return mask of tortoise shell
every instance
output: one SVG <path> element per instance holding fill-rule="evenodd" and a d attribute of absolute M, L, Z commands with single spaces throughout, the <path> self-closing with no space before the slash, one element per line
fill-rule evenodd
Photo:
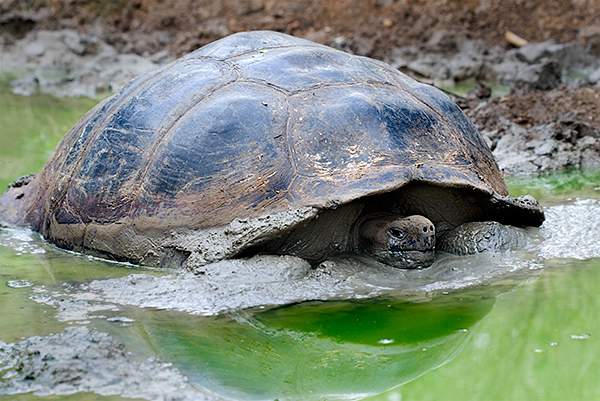
<path fill-rule="evenodd" d="M 214 42 L 163 67 L 136 78 L 119 93 L 97 105 L 80 120 L 61 141 L 33 183 L 13 190 L 10 201 L 2 200 L 2 218 L 10 223 L 29 225 L 60 246 L 142 263 L 140 257 L 182 227 L 189 231 L 225 226 L 237 219 L 251 219 L 292 210 L 317 210 L 286 226 L 285 230 L 325 210 L 382 194 L 398 194 L 406 210 L 411 204 L 400 190 L 416 183 L 473 194 L 464 205 L 452 206 L 446 214 L 455 214 L 456 207 L 477 209 L 454 221 L 488 219 L 521 225 L 539 225 L 544 218 L 540 211 L 514 202 L 489 149 L 473 125 L 452 100 L 437 89 L 411 79 L 383 62 L 353 55 L 281 33 L 263 31 L 239 33 Z M 433 221 L 451 221 L 451 216 L 427 216 Z M 13 203 L 17 190 L 26 194 Z M 121 243 L 128 238 L 133 242 L 128 245 Z M 149 264 L 165 264 L 159 260 Z"/>

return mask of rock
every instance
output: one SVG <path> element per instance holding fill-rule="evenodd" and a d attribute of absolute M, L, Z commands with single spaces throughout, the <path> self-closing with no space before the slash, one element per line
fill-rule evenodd
<path fill-rule="evenodd" d="M 348 37 L 343 35 L 337 37 L 333 39 L 331 46 L 336 49 L 344 51 L 353 54 L 366 56 L 370 55 L 373 50 L 376 42 L 372 39 L 359 36 L 353 37 Z"/>
<path fill-rule="evenodd" d="M 565 49 L 564 45 L 555 43 L 552 39 L 544 42 L 527 44 L 519 48 L 516 52 L 517 58 L 529 64 L 540 64 L 544 58 L 550 58 L 561 59 Z"/>
<path fill-rule="evenodd" d="M 391 6 L 394 4 L 395 0 L 376 0 L 374 6 L 380 8 L 386 8 Z"/>
<path fill-rule="evenodd" d="M 513 122 L 506 121 L 500 130 L 481 130 L 482 135 L 491 148 L 500 168 L 505 175 L 533 174 L 552 171 L 567 168 L 580 168 L 600 165 L 600 131 L 590 126 L 577 130 L 558 122 L 537 125 L 530 128 L 525 128 Z"/>
<path fill-rule="evenodd" d="M 26 11 L 18 10 L 19 7 L 11 7 L 7 4 L 8 5 L 7 9 L 3 9 L 2 5 L 0 5 L 0 31 L 5 38 L 9 38 L 9 41 L 21 39 L 28 33 L 35 28 L 37 22 L 45 19 L 50 16 L 50 12 L 47 8 L 42 8 L 35 11 L 30 10 Z"/>
<path fill-rule="evenodd" d="M 470 79 L 480 79 L 486 75 L 484 72 L 486 64 L 484 58 L 475 54 L 463 53 L 457 53 L 448 63 L 445 69 L 449 71 L 446 75 L 453 80 L 458 82 Z M 443 63 L 439 65 L 444 65 Z"/>
<path fill-rule="evenodd" d="M 468 97 L 470 98 L 481 99 L 486 99 L 491 97 L 492 92 L 491 88 L 487 83 L 483 82 L 478 82 L 475 87 L 471 89 L 468 93 Z"/>
<path fill-rule="evenodd" d="M 498 46 L 490 47 L 481 41 L 451 39 L 446 32 L 434 32 L 425 45 L 419 46 L 415 45 L 392 49 L 389 57 L 385 61 L 414 77 L 439 82 L 449 83 L 473 80 L 491 82 L 511 83 L 515 79 L 527 82 L 537 82 L 534 86 L 528 85 L 526 90 L 549 90 L 536 87 L 542 86 L 552 89 L 562 82 L 557 77 L 589 76 L 592 82 L 600 82 L 600 61 L 591 56 L 581 45 L 575 42 L 560 44 L 551 41 L 527 44 L 521 48 L 507 51 Z M 579 78 L 562 78 L 576 87 L 585 83 L 585 79 L 581 82 L 575 82 Z M 559 65 L 547 64 L 554 59 Z M 548 77 L 544 76 L 540 78 L 540 71 L 544 74 L 549 73 Z M 345 49 L 344 45 L 337 48 Z"/>
<path fill-rule="evenodd" d="M 590 73 L 588 78 L 590 82 L 600 84 L 600 67 Z"/>
<path fill-rule="evenodd" d="M 35 57 L 41 57 L 45 52 L 45 47 L 42 43 L 38 42 L 34 42 L 25 46 L 23 50 L 25 55 L 30 58 Z"/>
<path fill-rule="evenodd" d="M 73 30 L 64 30 L 62 33 L 63 41 L 69 50 L 78 55 L 84 55 L 87 49 L 87 41 L 84 37 Z"/>
<path fill-rule="evenodd" d="M 145 359 L 134 356 L 126 350 L 125 345 L 106 333 L 95 331 L 83 326 L 72 326 L 59 333 L 46 336 L 33 336 L 16 343 L 6 343 L 0 340 L 0 364 L 3 376 L 0 394 L 7 396 L 32 393 L 40 397 L 51 396 L 56 399 L 62 396 L 85 392 L 101 394 L 102 396 L 119 395 L 125 398 L 132 398 L 191 401 L 220 401 L 222 397 L 210 395 L 195 389 L 189 385 L 186 377 L 168 364 L 154 358 Z"/>
<path fill-rule="evenodd" d="M 333 39 L 332 47 L 340 49 L 345 46 L 347 42 L 347 38 L 346 37 L 342 35 L 343 36 L 339 36 Z"/>
<path fill-rule="evenodd" d="M 239 7 L 236 8 L 236 13 L 238 16 L 242 16 L 251 14 L 259 12 L 265 8 L 264 1 L 262 0 L 245 0 L 239 3 Z"/>
<path fill-rule="evenodd" d="M 545 91 L 555 89 L 561 84 L 562 69 L 560 63 L 554 59 L 545 59 L 538 64 L 531 65 L 523 69 L 519 70 L 516 76 L 511 83 L 511 94 L 523 95 L 537 91 Z"/>

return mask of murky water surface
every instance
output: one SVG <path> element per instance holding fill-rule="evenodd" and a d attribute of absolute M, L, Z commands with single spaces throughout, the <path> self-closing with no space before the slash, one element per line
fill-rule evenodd
<path fill-rule="evenodd" d="M 307 277 L 287 282 L 270 278 L 248 286 L 239 274 L 215 281 L 185 273 L 145 269 L 103 261 L 59 250 L 28 230 L 0 229 L 0 396 L 10 400 L 49 399 L 86 400 L 130 398 L 180 400 L 368 399 L 373 400 L 597 400 L 600 394 L 600 171 L 573 172 L 511 181 L 512 196 L 530 192 L 544 204 L 548 221 L 533 233 L 529 246 L 522 252 L 471 257 L 442 256 L 441 261 L 424 272 L 374 271 L 358 268 L 354 262 L 341 259 Z M 85 109 L 58 118 L 62 100 L 37 102 L 2 94 L 0 180 L 7 183 L 19 175 L 38 170 L 61 134 L 59 128 L 49 133 L 45 122 L 51 113 L 57 127 L 70 126 Z M 225 262 L 235 273 L 298 261 L 265 257 L 247 262 Z M 29 116 L 36 116 L 24 139 L 19 122 Z M 36 126 L 47 141 L 36 140 Z M 293 302 L 304 297 L 314 301 Z"/>

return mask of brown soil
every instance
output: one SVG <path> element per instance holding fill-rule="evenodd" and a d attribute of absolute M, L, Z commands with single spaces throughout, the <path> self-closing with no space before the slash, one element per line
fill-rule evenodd
<path fill-rule="evenodd" d="M 243 30 L 266 29 L 284 32 L 330 45 L 338 37 L 348 38 L 352 52 L 384 59 L 394 47 L 412 44 L 426 44 L 437 32 L 444 32 L 443 40 L 436 40 L 438 46 L 454 47 L 453 38 L 483 39 L 488 45 L 510 46 L 503 37 L 507 29 L 534 43 L 551 39 L 559 42 L 578 41 L 589 45 L 591 52 L 600 55 L 600 2 L 596 0 L 318 0 L 113 0 L 36 0 L 0 0 L 0 25 L 5 39 L 21 35 L 34 28 L 54 29 L 73 28 L 83 31 L 99 26 L 104 32 L 108 41 L 116 45 L 119 50 L 151 54 L 166 48 L 176 57 L 229 34 Z"/>
<path fill-rule="evenodd" d="M 545 92 L 539 92 L 521 96 L 513 95 L 488 100 L 485 107 L 477 107 L 479 100 L 471 100 L 469 109 L 465 110 L 466 114 L 477 124 L 480 130 L 486 129 L 490 130 L 499 129 L 506 119 L 528 128 L 537 125 L 553 122 L 560 122 L 566 124 L 583 124 L 600 132 L 600 87 L 586 88 L 570 88 L 564 87 L 556 90 Z"/>

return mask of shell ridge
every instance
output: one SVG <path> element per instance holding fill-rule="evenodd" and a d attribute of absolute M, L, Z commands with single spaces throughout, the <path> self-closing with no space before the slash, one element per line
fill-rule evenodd
<path fill-rule="evenodd" d="M 288 186 L 286 190 L 286 199 L 288 199 L 288 203 L 291 195 L 290 190 L 293 186 L 299 174 L 296 157 L 296 150 L 291 139 L 290 129 L 291 111 L 291 107 L 288 96 L 285 97 L 285 102 L 287 110 L 287 115 L 285 125 L 285 138 L 289 153 L 292 167 L 294 171 L 293 177 L 291 178 Z"/>
<path fill-rule="evenodd" d="M 221 58 L 216 58 L 222 61 L 228 61 L 232 59 L 237 58 L 261 51 L 262 50 L 271 50 L 278 49 L 295 48 L 299 47 L 312 48 L 319 48 L 322 46 L 318 46 L 307 44 L 297 44 L 293 45 L 271 46 L 253 49 L 243 51 L 230 56 Z"/>
<path fill-rule="evenodd" d="M 391 83 L 383 83 L 371 81 L 367 80 L 367 81 L 354 82 L 350 83 L 328 83 L 320 84 L 304 89 L 300 89 L 290 93 L 294 95 L 305 93 L 312 91 L 317 90 L 324 88 L 334 87 L 339 88 L 347 88 L 355 86 L 359 86 L 363 85 L 368 86 L 384 86 L 399 87 L 398 85 Z"/>
<path fill-rule="evenodd" d="M 251 77 L 240 77 L 237 82 L 246 82 L 264 86 L 268 88 L 284 94 L 286 97 L 292 94 L 290 91 L 277 85 L 271 83 L 265 80 L 260 79 Z"/>

